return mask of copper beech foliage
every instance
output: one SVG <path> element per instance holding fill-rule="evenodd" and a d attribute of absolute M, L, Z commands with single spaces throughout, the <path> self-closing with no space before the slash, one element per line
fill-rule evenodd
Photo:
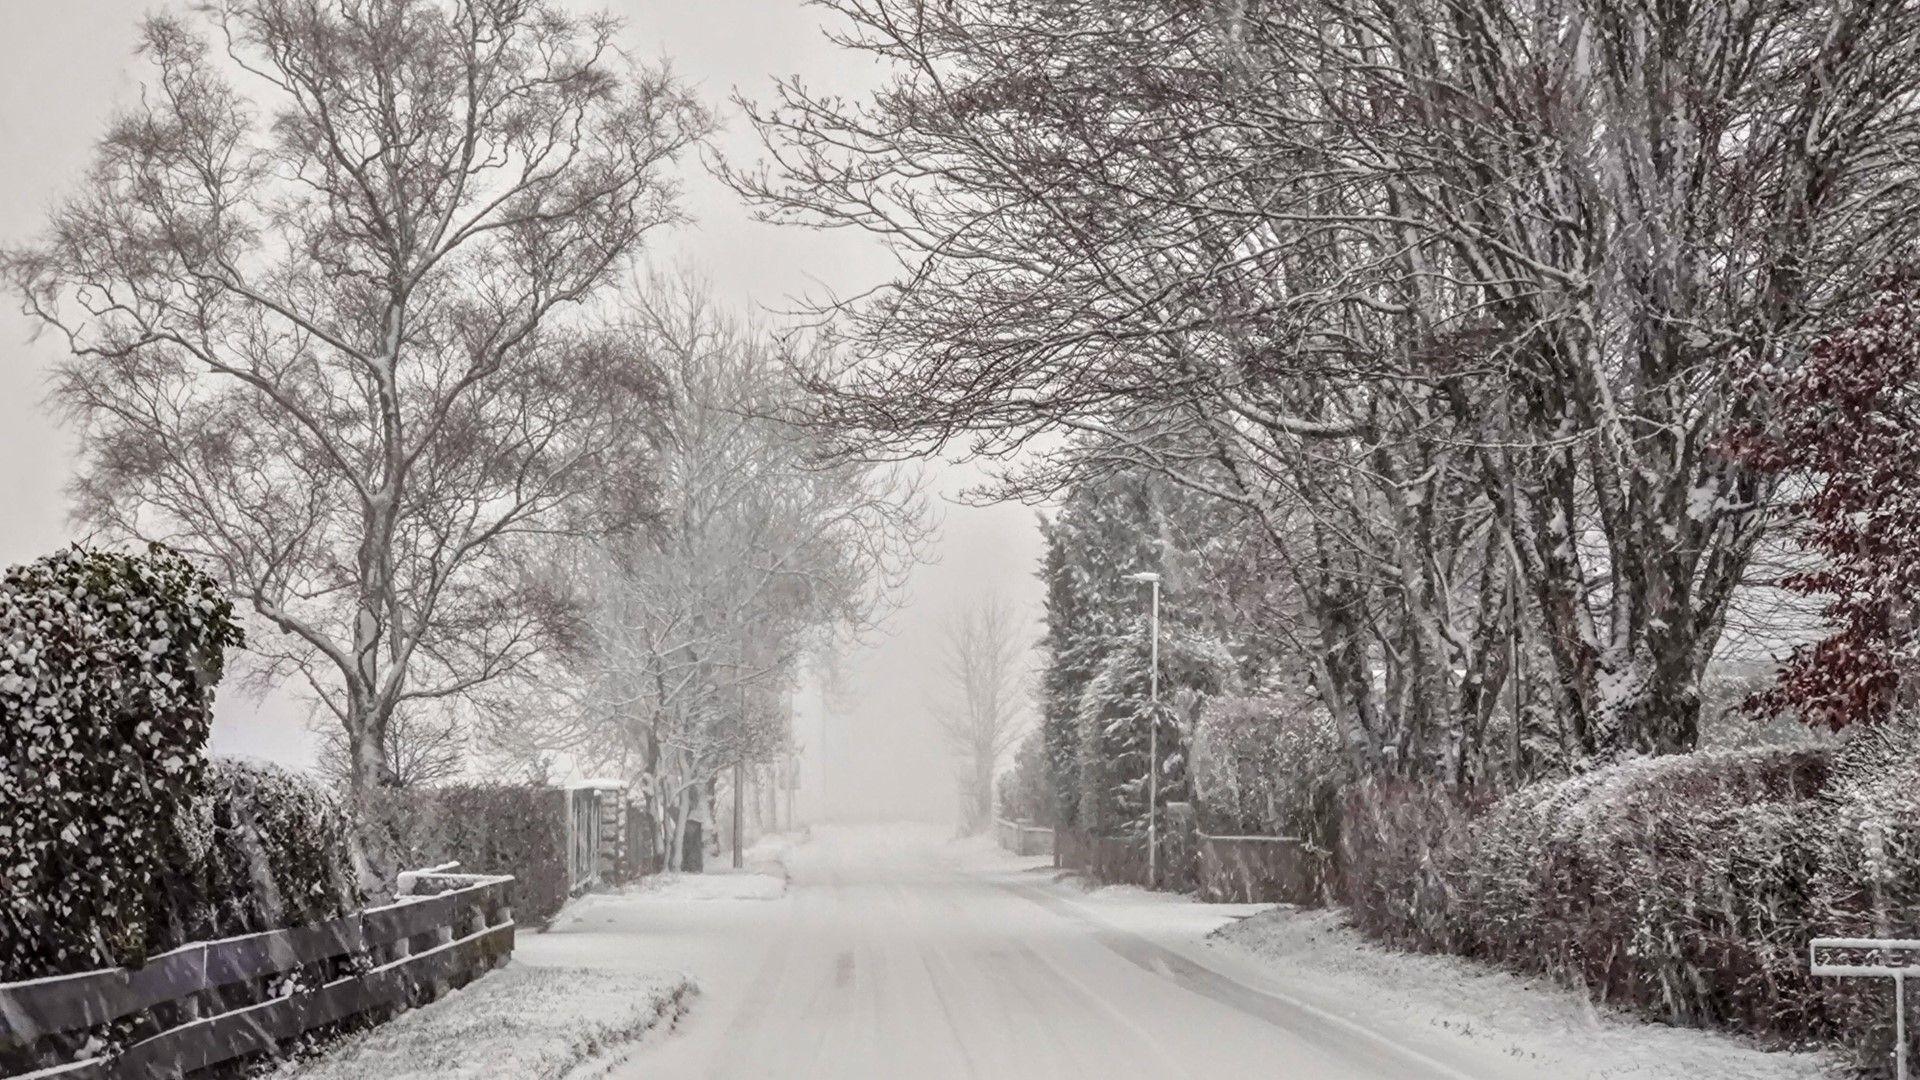
<path fill-rule="evenodd" d="M 1825 616 L 1833 632 L 1792 652 L 1774 686 L 1752 697 L 1748 708 L 1765 712 L 1796 712 L 1810 724 L 1839 729 L 1855 722 L 1884 720 L 1899 706 L 1913 707 L 1920 688 L 1920 637 L 1916 637 L 1914 597 L 1920 596 L 1920 349 L 1920 294 L 1911 278 L 1887 280 L 1877 303 L 1861 319 L 1816 343 L 1805 365 L 1786 373 L 1764 371 L 1755 376 L 1775 400 L 1771 424 L 1739 432 L 1730 444 L 1734 453 L 1761 470 L 1787 477 L 1795 497 L 1785 502 L 1799 540 L 1819 556 L 1818 566 L 1783 576 L 1785 589 L 1826 599 Z"/>

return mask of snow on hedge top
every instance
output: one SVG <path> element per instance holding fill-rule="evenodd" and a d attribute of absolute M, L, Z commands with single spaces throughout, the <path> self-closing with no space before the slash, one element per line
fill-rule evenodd
<path fill-rule="evenodd" d="M 569 782 L 566 786 L 568 790 L 624 790 L 629 786 L 626 780 L 615 778 L 588 778 Z"/>
<path fill-rule="evenodd" d="M 0 584 L 0 871 L 6 885 L 0 912 L 0 982 L 144 961 L 161 872 L 179 854 L 177 819 L 187 812 L 202 780 L 213 688 L 222 673 L 224 649 L 243 641 L 229 602 L 212 581 L 170 550 L 156 544 L 141 556 L 72 548 L 8 570 Z"/>

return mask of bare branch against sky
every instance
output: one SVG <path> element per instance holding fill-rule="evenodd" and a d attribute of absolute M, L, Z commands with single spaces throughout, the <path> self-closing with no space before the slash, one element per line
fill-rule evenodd
<path fill-rule="evenodd" d="M 872 737 L 847 741 L 851 782 L 842 786 L 850 813 L 873 814 L 898 805 L 930 818 L 951 813 L 951 801 L 940 788 L 950 770 L 915 681 L 937 656 L 937 614 L 982 580 L 1008 596 L 1034 595 L 1030 567 L 1040 548 L 1031 512 L 1015 507 L 947 507 L 937 561 L 914 570 L 903 611 L 851 652 L 846 661 L 873 676 L 888 702 L 914 702 L 907 714 L 870 696 L 857 701 L 839 720 Z M 62 5 L 23 4 L 6 12 L 10 29 L 0 46 L 0 146 L 34 148 L 0 171 L 0 244 L 26 241 L 82 175 L 112 112 L 137 103 L 144 71 L 134 56 L 139 18 L 154 7 L 140 0 L 78 0 Z M 712 154 L 751 161 L 759 142 L 723 101 L 732 90 L 758 94 L 772 74 L 800 74 L 816 85 L 854 94 L 875 83 L 877 68 L 848 58 L 825 38 L 820 12 L 803 5 L 722 0 L 702 5 L 615 3 L 627 21 L 619 43 L 638 58 L 667 58 L 673 71 L 719 112 Z M 882 246 L 852 234 L 791 231 L 755 222 L 729 190 L 694 167 L 679 174 L 689 226 L 653 238 L 649 264 L 690 266 L 711 280 L 714 291 L 745 308 L 784 311 L 802 296 L 852 295 L 883 279 L 894 263 Z M 65 489 L 78 458 L 73 436 L 42 403 L 51 367 L 66 350 L 9 305 L 0 321 L 0 453 L 10 465 L 0 472 L 0 557 L 10 564 L 54 548 L 73 535 Z M 219 699 L 214 741 L 222 748 L 296 764 L 311 761 L 317 748 L 305 722 L 306 708 L 282 689 L 261 694 L 228 692 Z M 980 480 L 968 467 L 937 466 L 930 477 L 938 492 L 951 494 Z M 812 732 L 824 713 L 811 687 L 800 694 L 800 725 Z"/>
<path fill-rule="evenodd" d="M 0 0 L 0 342 L 0 777 L 0 1077 L 803 1077 L 1784 1080 L 1908 1080 L 1920 1043 L 1905 989 L 1920 970 L 1920 0 Z"/>

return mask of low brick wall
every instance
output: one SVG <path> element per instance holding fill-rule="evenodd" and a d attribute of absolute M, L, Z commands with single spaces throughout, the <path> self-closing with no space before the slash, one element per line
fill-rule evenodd
<path fill-rule="evenodd" d="M 1300 839 L 1289 837 L 1236 836 L 1213 836 L 1198 834 L 1195 867 L 1200 898 L 1213 902 L 1284 902 L 1305 905 L 1321 903 L 1323 859 L 1316 856 Z"/>

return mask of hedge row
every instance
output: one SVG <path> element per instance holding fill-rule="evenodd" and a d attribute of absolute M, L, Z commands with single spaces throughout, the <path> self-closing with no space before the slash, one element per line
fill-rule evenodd
<path fill-rule="evenodd" d="M 459 784 L 392 792 L 385 817 L 402 865 L 419 868 L 457 860 L 463 872 L 514 875 L 513 903 L 516 920 L 523 925 L 545 926 L 569 898 L 568 866 L 567 791 L 555 788 L 527 785 Z"/>
<path fill-rule="evenodd" d="M 1004 820 L 1051 824 L 1054 818 L 1043 732 L 1037 728 L 1021 742 L 1015 752 L 1013 767 L 999 776 L 996 782 L 998 816 Z"/>
<path fill-rule="evenodd" d="M 210 762 L 206 795 L 199 808 L 192 846 L 199 848 L 198 869 L 177 908 L 181 918 L 174 935 L 180 942 L 208 940 L 326 921 L 362 909 L 367 903 L 356 871 L 352 822 L 337 794 L 313 778 L 265 763 L 216 758 Z"/>
<path fill-rule="evenodd" d="M 1732 751 L 1636 760 L 1557 783 L 1527 788 L 1491 806 L 1467 804 L 1430 785 L 1361 785 L 1348 793 L 1341 843 L 1343 890 L 1357 927 L 1397 945 L 1482 958 L 1584 984 L 1603 1000 L 1676 1024 L 1723 1025 L 1789 1040 L 1839 1036 L 1858 1048 L 1866 1065 L 1883 1063 L 1892 1046 L 1884 990 L 1867 982 L 1811 979 L 1806 969 L 1806 943 L 1814 936 L 1920 936 L 1920 759 L 1912 727 L 1862 732 L 1836 752 L 1797 750 Z"/>
<path fill-rule="evenodd" d="M 225 650 L 242 639 L 230 605 L 211 580 L 166 548 L 156 546 L 142 556 L 72 549 L 8 570 L 0 583 L 0 885 L 0 982 L 130 963 L 177 943 L 176 898 L 167 897 L 166 879 L 194 861 L 182 850 L 179 825 L 204 795 L 203 753 L 210 730 L 213 689 L 221 675 Z"/>
<path fill-rule="evenodd" d="M 1315 863 L 1308 873 L 1329 879 L 1340 828 L 1343 788 L 1349 771 L 1332 721 L 1323 708 L 1278 697 L 1220 698 L 1210 701 L 1201 712 L 1193 737 L 1191 771 L 1200 830 L 1215 835 L 1291 836 L 1303 842 L 1302 855 Z"/>
<path fill-rule="evenodd" d="M 348 814 L 330 791 L 314 781 L 272 765 L 215 758 L 196 771 L 203 779 L 190 803 L 171 820 L 144 822 L 141 829 L 158 837 L 175 859 L 152 885 L 145 904 L 100 913 L 94 929 L 98 941 L 140 941 L 149 956 L 189 943 L 308 924 L 344 915 L 365 906 L 355 871 Z M 138 1014 L 49 1042 L 36 1055 L 0 1041 L 0 1075 L 31 1071 L 57 1063 L 91 1041 L 96 1050 L 125 1045 L 158 1032 L 161 1026 L 154 1016 Z M 277 995 L 311 987 L 341 974 L 354 960 L 346 958 L 294 970 L 276 980 L 268 992 Z M 95 825 L 107 832 L 122 827 L 108 819 Z M 57 883 L 42 899 L 59 896 Z"/>

